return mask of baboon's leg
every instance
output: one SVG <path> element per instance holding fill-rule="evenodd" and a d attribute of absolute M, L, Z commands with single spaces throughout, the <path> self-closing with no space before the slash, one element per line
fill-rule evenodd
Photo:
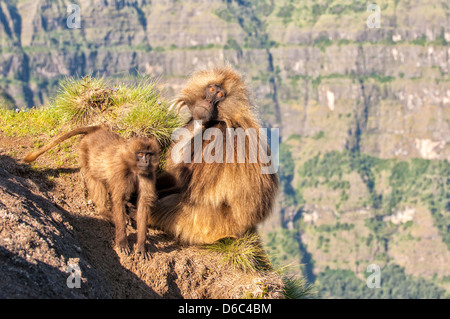
<path fill-rule="evenodd" d="M 129 254 L 130 250 L 128 243 L 126 231 L 126 216 L 124 195 L 121 193 L 113 190 L 112 197 L 113 213 L 113 217 L 115 228 L 115 242 L 117 246 L 118 246 L 122 253 Z"/>
<path fill-rule="evenodd" d="M 93 201 L 97 209 L 99 214 L 104 218 L 113 223 L 113 217 L 108 207 L 108 193 L 107 189 L 103 183 L 94 179 L 87 174 L 86 173 L 85 180 L 89 195 Z"/>
<path fill-rule="evenodd" d="M 173 235 L 179 240 L 184 243 L 193 244 L 199 244 L 212 243 L 215 239 L 215 224 L 220 230 L 220 220 L 212 221 L 212 209 L 207 209 L 203 210 L 208 214 L 199 214 L 195 211 L 198 207 L 183 204 L 181 194 L 173 194 L 156 201 L 155 207 L 151 209 L 148 220 L 150 225 L 158 227 L 167 232 Z M 220 237 L 222 232 L 216 235 Z"/>
<path fill-rule="evenodd" d="M 148 224 L 152 226 L 158 227 L 166 231 L 175 235 L 175 219 L 177 215 L 178 211 L 178 204 L 181 199 L 181 194 L 173 194 L 156 201 L 155 206 L 148 215 Z"/>
<path fill-rule="evenodd" d="M 145 246 L 147 230 L 147 224 L 148 226 L 147 220 L 149 216 L 150 209 L 150 205 L 144 200 L 138 198 L 137 209 L 137 220 L 136 224 L 137 228 L 137 242 L 136 251 L 142 255 L 146 259 L 151 258 L 150 253 L 146 250 Z"/>
<path fill-rule="evenodd" d="M 232 211 L 227 212 L 223 207 L 222 214 L 214 214 L 214 207 L 199 204 L 195 205 L 187 205 L 183 202 L 182 195 L 178 194 L 173 194 L 156 201 L 155 206 L 151 211 L 149 215 L 148 221 L 150 225 L 158 227 L 178 238 L 182 242 L 192 244 L 211 244 L 216 241 L 226 237 L 239 238 L 248 228 L 248 226 L 239 224 L 234 221 Z"/>

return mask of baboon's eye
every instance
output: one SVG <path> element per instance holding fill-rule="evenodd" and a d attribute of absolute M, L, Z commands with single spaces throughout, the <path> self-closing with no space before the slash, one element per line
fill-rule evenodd
<path fill-rule="evenodd" d="M 214 91 L 215 93 L 215 88 L 214 87 L 210 87 L 209 90 L 209 91 L 213 93 Z"/>
<path fill-rule="evenodd" d="M 224 93 L 222 92 L 220 92 L 216 95 L 220 98 L 222 98 L 224 95 Z"/>
<path fill-rule="evenodd" d="M 139 152 L 138 155 L 139 157 L 143 157 L 141 156 L 145 155 L 141 152 Z"/>

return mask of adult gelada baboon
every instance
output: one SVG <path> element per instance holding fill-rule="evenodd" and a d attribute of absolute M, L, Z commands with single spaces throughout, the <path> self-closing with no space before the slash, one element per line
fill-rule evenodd
<path fill-rule="evenodd" d="M 126 231 L 126 204 L 132 195 L 137 194 L 137 211 L 136 215 L 137 235 L 137 241 L 136 252 L 141 253 L 145 259 L 150 257 L 145 247 L 147 228 L 147 222 L 149 214 L 156 198 L 155 186 L 156 176 L 155 171 L 159 162 L 159 146 L 155 139 L 136 137 L 127 140 L 115 133 L 100 126 L 78 128 L 65 134 L 38 150 L 29 154 L 24 158 L 24 162 L 31 162 L 46 151 L 72 136 L 86 134 L 80 144 L 79 155 L 83 174 L 88 192 L 101 216 L 114 223 L 116 233 L 115 238 L 116 244 L 121 251 L 127 255 L 130 251 Z M 110 196 L 112 204 L 112 214 L 108 206 Z"/>
<path fill-rule="evenodd" d="M 192 117 L 184 128 L 191 133 L 189 139 L 178 142 L 193 147 L 183 148 L 190 153 L 178 157 L 179 144 L 175 141 L 167 155 L 166 173 L 157 182 L 157 189 L 160 197 L 150 215 L 149 224 L 160 228 L 174 235 L 183 242 L 193 244 L 207 244 L 226 237 L 238 237 L 253 229 L 270 214 L 278 189 L 278 179 L 276 172 L 262 173 L 262 167 L 267 166 L 267 161 L 263 161 L 260 156 L 251 160 L 252 151 L 267 147 L 267 142 L 259 132 L 260 126 L 249 100 L 249 92 L 240 75 L 229 66 L 211 68 L 194 73 L 173 105 L 179 110 L 184 106 L 188 107 Z M 229 135 L 236 129 L 255 132 L 253 139 L 250 135 L 244 137 L 244 147 L 237 147 L 238 136 Z M 216 160 L 205 160 L 207 153 Z M 174 180 L 175 185 L 169 186 L 167 181 Z M 200 140 L 200 149 L 194 145 Z M 211 148 L 211 144 L 224 147 Z"/>

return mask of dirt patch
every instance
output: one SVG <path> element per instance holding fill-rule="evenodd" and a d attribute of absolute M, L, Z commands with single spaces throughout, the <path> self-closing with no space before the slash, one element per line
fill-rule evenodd
<path fill-rule="evenodd" d="M 74 235 L 73 228 L 63 217 L 67 212 L 57 207 L 40 193 L 37 186 L 31 180 L 12 175 L 0 167 L 0 270 L 2 277 L 0 284 L 1 297 L 38 298 L 106 298 L 111 297 L 108 291 L 107 284 L 87 259 Z M 70 280 L 72 272 L 68 267 L 82 270 L 80 281 L 80 289 L 68 286 L 67 282 L 76 282 Z"/>
<path fill-rule="evenodd" d="M 45 155 L 39 158 L 34 168 L 19 162 L 24 155 L 32 149 L 34 138 L 19 138 L 0 136 L 0 253 L 2 274 L 6 274 L 6 280 L 0 284 L 2 297 L 119 298 L 232 298 L 253 297 L 282 298 L 282 280 L 275 272 L 245 272 L 237 270 L 222 262 L 221 254 L 193 246 L 183 246 L 161 231 L 149 228 L 146 245 L 152 254 L 152 259 L 147 261 L 134 254 L 127 256 L 114 249 L 114 227 L 97 215 L 93 206 L 86 197 L 84 184 L 77 164 L 72 160 L 59 159 L 57 166 L 51 156 Z M 82 272 L 81 289 L 71 289 L 67 287 L 67 265 L 76 260 Z M 130 245 L 136 244 L 136 230 L 129 225 L 128 234 Z"/>

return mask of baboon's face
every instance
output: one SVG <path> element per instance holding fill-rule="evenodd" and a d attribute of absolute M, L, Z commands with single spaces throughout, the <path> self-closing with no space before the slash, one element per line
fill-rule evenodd
<path fill-rule="evenodd" d="M 138 169 L 145 172 L 146 171 L 150 171 L 152 168 L 152 158 L 156 155 L 152 152 L 149 152 L 145 150 L 141 150 L 137 152 L 136 153 L 136 157 L 137 165 Z"/>
<path fill-rule="evenodd" d="M 219 104 L 226 98 L 226 93 L 224 89 L 220 86 L 215 84 L 211 84 L 205 88 L 204 98 L 199 100 L 193 105 L 191 109 L 192 115 L 194 120 L 200 120 L 206 123 L 207 122 L 217 119 L 218 114 L 218 110 Z"/>
<path fill-rule="evenodd" d="M 150 173 L 155 170 L 158 164 L 159 160 L 159 147 L 155 141 L 151 140 L 140 139 L 136 139 L 131 142 L 129 146 L 129 150 L 135 157 L 135 164 L 137 169 L 139 173 L 144 174 Z"/>

